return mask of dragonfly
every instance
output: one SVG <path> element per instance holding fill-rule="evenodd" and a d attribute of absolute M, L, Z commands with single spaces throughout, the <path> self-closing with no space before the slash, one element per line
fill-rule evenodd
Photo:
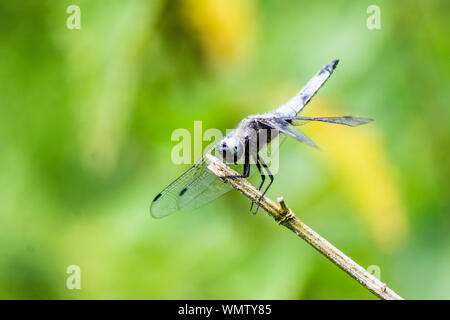
<path fill-rule="evenodd" d="M 249 116 L 245 118 L 230 132 L 224 138 L 213 144 L 193 166 L 154 197 L 150 209 L 151 215 L 155 218 L 161 218 L 182 210 L 192 210 L 210 202 L 232 189 L 230 185 L 225 183 L 208 169 L 208 162 L 205 155 L 209 153 L 217 155 L 229 166 L 243 172 L 229 178 L 247 178 L 257 171 L 262 179 L 257 190 L 261 190 L 268 176 L 269 181 L 261 195 L 256 203 L 256 210 L 252 212 L 256 214 L 260 205 L 260 201 L 265 195 L 274 181 L 274 177 L 267 163 L 260 154 L 262 150 L 272 143 L 275 138 L 287 136 L 312 147 L 319 148 L 312 140 L 297 127 L 311 121 L 343 125 L 354 127 L 373 121 L 373 119 L 355 116 L 325 117 L 307 117 L 299 115 L 311 99 L 329 78 L 340 60 L 335 59 L 319 70 L 295 96 L 271 112 Z M 255 203 L 251 202 L 250 212 L 252 211 Z"/>

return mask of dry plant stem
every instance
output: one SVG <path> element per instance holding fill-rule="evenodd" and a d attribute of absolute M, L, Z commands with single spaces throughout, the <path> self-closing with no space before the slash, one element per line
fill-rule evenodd
<path fill-rule="evenodd" d="M 292 211 L 286 205 L 283 198 L 278 198 L 279 205 L 267 197 L 263 197 L 260 206 L 280 224 L 289 229 L 295 233 L 323 255 L 378 297 L 385 300 L 404 300 L 379 280 L 335 247 L 296 217 Z M 258 200 L 261 194 L 255 187 L 246 180 L 242 178 L 227 178 L 227 176 L 233 176 L 238 174 L 215 157 L 208 154 L 207 156 L 209 163 L 208 169 L 240 192 L 254 202 Z"/>

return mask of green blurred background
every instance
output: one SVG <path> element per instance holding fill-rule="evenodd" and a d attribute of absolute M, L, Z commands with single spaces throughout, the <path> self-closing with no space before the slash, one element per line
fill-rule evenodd
<path fill-rule="evenodd" d="M 234 191 L 194 212 L 178 213 L 157 221 L 149 216 L 149 206 L 154 196 L 187 167 L 171 163 L 172 133 L 177 128 L 193 129 L 193 120 L 203 120 L 203 128 L 233 128 L 245 115 L 269 111 L 295 94 L 318 69 L 335 57 L 341 60 L 335 74 L 308 106 L 305 115 L 360 115 L 374 118 L 376 122 L 357 128 L 310 124 L 303 129 L 321 147 L 322 152 L 289 140 L 281 147 L 281 169 L 269 194 L 272 198 L 282 195 L 301 219 L 364 267 L 379 266 L 381 279 L 404 298 L 450 299 L 450 162 L 447 157 L 450 144 L 448 96 L 450 80 L 449 1 L 258 1 L 254 0 L 50 1 L 0 1 L 0 299 L 338 299 L 374 299 L 373 295 L 290 232 L 276 225 L 262 210 L 256 217 L 249 213 L 249 201 Z M 66 267 L 77 264 L 81 269 L 81 290 L 66 289 Z M 81 7 L 81 30 L 68 30 L 66 8 L 73 3 Z M 374 4 L 381 8 L 381 30 L 368 30 L 366 7 Z"/>

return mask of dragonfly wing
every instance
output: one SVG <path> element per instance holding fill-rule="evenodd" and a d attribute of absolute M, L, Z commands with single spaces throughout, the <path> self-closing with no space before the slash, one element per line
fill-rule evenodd
<path fill-rule="evenodd" d="M 155 197 L 150 207 L 151 215 L 156 218 L 161 218 L 170 214 L 180 209 L 179 204 L 179 197 L 185 192 L 184 189 L 188 186 L 194 184 L 197 179 L 201 176 L 205 169 L 205 164 L 206 164 L 203 160 L 198 162 L 168 186 Z"/>
<path fill-rule="evenodd" d="M 151 215 L 156 218 L 161 218 L 180 210 L 197 208 L 219 197 L 233 188 L 230 185 L 225 183 L 211 172 L 207 167 L 208 163 L 203 156 L 197 163 L 157 195 L 154 199 L 150 207 Z M 229 165 L 238 172 L 242 172 L 243 164 Z M 251 170 L 252 175 L 257 170 Z"/>
<path fill-rule="evenodd" d="M 300 130 L 283 119 L 279 118 L 261 118 L 257 120 L 263 124 L 268 126 L 288 136 L 315 148 L 319 147 L 308 137 Z"/>
<path fill-rule="evenodd" d="M 291 118 L 287 117 L 283 117 L 284 120 L 290 120 L 292 124 L 297 126 L 306 124 L 311 121 L 316 121 L 330 123 L 345 125 L 353 127 L 365 124 L 374 120 L 372 119 L 363 117 L 351 116 L 344 116 L 342 117 L 315 117 L 317 118 L 309 117 L 293 117 Z"/>
<path fill-rule="evenodd" d="M 231 185 L 225 183 L 208 169 L 206 166 L 201 175 L 191 184 L 187 186 L 182 190 L 183 194 L 179 196 L 178 201 L 178 207 L 184 209 L 195 209 L 202 206 L 215 199 L 219 197 L 232 189 Z"/>

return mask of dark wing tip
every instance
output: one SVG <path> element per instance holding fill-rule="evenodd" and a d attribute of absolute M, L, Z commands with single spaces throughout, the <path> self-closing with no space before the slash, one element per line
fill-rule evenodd
<path fill-rule="evenodd" d="M 157 194 L 153 200 L 150 206 L 150 215 L 154 218 L 158 219 L 161 217 L 156 214 L 155 214 L 154 210 L 154 206 L 153 206 L 157 200 L 161 197 L 163 193 L 161 192 Z"/>
<path fill-rule="evenodd" d="M 158 193 L 153 200 L 153 202 L 159 199 L 162 195 L 162 193 Z"/>

